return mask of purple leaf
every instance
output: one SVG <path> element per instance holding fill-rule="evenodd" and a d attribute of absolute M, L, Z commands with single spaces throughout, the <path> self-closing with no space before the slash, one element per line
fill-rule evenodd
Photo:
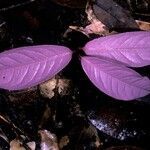
<path fill-rule="evenodd" d="M 87 43 L 84 48 L 85 52 L 87 55 L 96 56 L 102 56 L 119 61 L 123 63 L 128 66 L 133 67 L 140 67 L 148 65 L 150 65 L 150 32 L 139 31 L 137 32 L 129 32 L 113 35 L 108 36 L 95 39 Z"/>
<path fill-rule="evenodd" d="M 48 45 L 42 45 L 38 46 L 31 46 L 18 48 L 7 51 L 4 52 L 0 54 L 0 88 L 11 90 L 18 90 L 34 86 L 51 78 L 60 71 L 68 64 L 71 59 L 71 51 L 67 48 L 62 46 Z"/>
<path fill-rule="evenodd" d="M 95 86 L 108 95 L 114 98 L 124 100 L 132 100 L 150 94 L 150 81 L 147 77 L 143 77 L 132 69 L 126 67 L 126 66 L 109 61 L 98 58 L 91 57 L 85 56 L 87 57 L 82 57 L 81 60 L 82 66 L 85 72 L 89 78 L 93 83 Z"/>

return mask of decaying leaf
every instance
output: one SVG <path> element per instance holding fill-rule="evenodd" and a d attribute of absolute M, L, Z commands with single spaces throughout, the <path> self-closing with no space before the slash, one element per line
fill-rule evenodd
<path fill-rule="evenodd" d="M 90 34 L 105 35 L 109 34 L 109 29 L 99 20 L 97 18 L 93 11 L 92 5 L 90 1 L 88 1 L 86 7 L 85 11 L 87 15 L 88 25 L 84 26 L 86 27 L 74 26 L 69 26 L 69 29 L 65 32 L 68 33 L 66 32 L 71 32 L 70 29 L 73 30 L 80 32 L 84 34 L 89 37 L 90 37 Z"/>
<path fill-rule="evenodd" d="M 70 79 L 60 79 L 59 78 L 57 87 L 59 95 L 62 96 L 69 95 L 71 91 L 71 84 L 72 84 Z"/>
<path fill-rule="evenodd" d="M 150 31 L 150 22 L 148 22 L 144 21 L 136 20 L 136 22 L 141 30 Z"/>
<path fill-rule="evenodd" d="M 86 33 L 90 34 L 92 33 L 101 35 L 106 34 L 104 35 L 108 34 L 109 30 L 103 22 L 102 24 L 102 21 L 98 19 L 96 15 L 94 14 L 91 2 L 88 2 L 86 7 L 86 11 L 88 22 L 89 20 L 90 24 L 86 26 L 84 30 L 85 30 Z"/>
<path fill-rule="evenodd" d="M 50 100 L 53 96 L 54 97 L 55 94 L 54 91 L 56 87 L 57 81 L 57 80 L 55 77 L 51 79 L 41 84 L 40 84 L 39 88 L 40 86 L 40 92 L 43 96 L 49 98 Z"/>
<path fill-rule="evenodd" d="M 41 145 L 40 143 L 41 147 L 41 150 L 59 150 L 58 144 L 57 141 L 56 135 L 52 134 L 50 131 L 46 130 L 40 130 L 39 133 L 41 137 Z"/>
<path fill-rule="evenodd" d="M 68 136 L 64 136 L 60 139 L 59 144 L 59 148 L 61 149 L 66 146 L 68 145 L 69 141 L 69 137 Z"/>
<path fill-rule="evenodd" d="M 56 93 L 60 95 L 61 96 L 68 95 L 70 93 L 71 89 L 71 80 L 67 79 L 58 78 L 60 77 L 56 75 L 55 77 L 41 84 L 40 85 L 40 91 L 43 96 L 48 98 L 50 99 L 55 96 Z"/>
<path fill-rule="evenodd" d="M 11 141 L 10 144 L 10 150 L 26 150 L 26 148 L 21 141 L 20 141 L 16 139 L 15 139 Z M 31 150 L 35 150 L 36 146 L 35 142 L 29 142 L 25 145 L 28 146 Z"/>
<path fill-rule="evenodd" d="M 135 21 L 128 12 L 112 0 L 94 0 L 93 5 L 92 4 L 94 12 L 97 18 L 110 29 L 131 29 L 138 29 L 138 26 Z"/>

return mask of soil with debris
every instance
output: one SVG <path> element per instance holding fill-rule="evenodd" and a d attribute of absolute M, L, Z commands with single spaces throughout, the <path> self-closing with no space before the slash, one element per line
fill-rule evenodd
<path fill-rule="evenodd" d="M 73 58 L 67 67 L 53 78 L 46 82 L 34 87 L 20 91 L 14 91 L 0 90 L 0 150 L 5 150 L 9 149 L 14 150 L 68 150 L 150 150 L 150 125 L 149 121 L 150 107 L 150 96 L 127 102 L 119 101 L 111 98 L 98 90 L 90 81 L 86 76 L 82 69 L 79 61 L 81 53 L 81 48 L 90 40 L 96 37 L 106 35 L 104 34 L 98 34 L 96 29 L 92 30 L 93 33 L 85 34 L 85 30 L 81 30 L 81 28 L 72 29 L 68 26 L 81 27 L 85 28 L 90 22 L 85 11 L 86 0 L 18 0 L 11 0 L 0 1 L 0 52 L 16 47 L 43 44 L 50 44 L 65 45 L 74 51 Z M 149 13 L 150 5 L 148 0 L 130 1 L 115 1 L 129 12 L 135 20 L 144 21 L 146 25 L 145 30 L 150 30 L 148 23 L 150 22 L 150 15 Z M 149 75 L 150 68 L 143 68 L 137 71 L 144 75 Z M 108 24 L 109 32 L 124 32 L 123 28 L 114 31 Z M 93 11 L 97 14 L 95 11 L 100 11 L 100 8 Z M 98 6 L 96 0 L 93 4 Z M 126 30 L 131 32 L 131 28 Z M 108 29 L 105 33 L 108 34 Z"/>

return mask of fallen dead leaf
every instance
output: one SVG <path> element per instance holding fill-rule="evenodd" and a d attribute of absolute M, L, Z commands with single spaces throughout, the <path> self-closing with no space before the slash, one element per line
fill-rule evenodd
<path fill-rule="evenodd" d="M 41 84 L 40 83 L 39 89 L 40 87 L 40 93 L 45 97 L 51 99 L 53 96 L 54 98 L 55 93 L 54 92 L 55 87 L 56 89 L 57 79 L 55 78 L 53 78 L 49 80 Z"/>
<path fill-rule="evenodd" d="M 51 133 L 50 131 L 46 130 L 39 130 L 39 133 L 41 137 L 41 145 L 40 143 L 41 147 L 41 150 L 59 150 L 58 144 L 57 141 L 56 135 Z"/>
<path fill-rule="evenodd" d="M 69 94 L 71 90 L 71 80 L 67 79 L 58 78 L 60 77 L 58 76 L 55 77 L 49 80 L 42 84 L 40 84 L 40 93 L 45 97 L 50 99 L 54 97 L 56 93 L 60 95 L 61 96 L 69 95 Z"/>
<path fill-rule="evenodd" d="M 88 37 L 90 37 L 90 34 L 105 35 L 107 35 L 109 33 L 109 29 L 99 20 L 97 18 L 93 12 L 92 5 L 91 7 L 90 3 L 87 3 L 86 10 L 85 9 L 87 16 L 87 20 L 88 18 L 89 23 L 88 25 L 84 27 L 76 26 L 69 26 L 69 29 L 65 32 L 64 36 L 73 30 L 77 31 L 82 33 Z"/>
<path fill-rule="evenodd" d="M 60 139 L 59 144 L 60 149 L 61 149 L 67 145 L 68 145 L 69 141 L 69 137 L 68 136 L 64 136 Z"/>
<path fill-rule="evenodd" d="M 112 0 L 96 0 L 91 4 L 93 9 L 94 13 L 98 19 L 99 20 L 104 24 L 110 29 L 128 29 L 138 29 L 138 25 L 137 24 L 128 11 L 123 8 L 115 2 Z"/>
<path fill-rule="evenodd" d="M 150 29 L 150 22 L 140 21 L 141 20 L 136 20 L 136 22 L 141 30 L 149 31 Z"/>
<path fill-rule="evenodd" d="M 98 19 L 94 13 L 92 6 L 92 3 L 90 2 L 88 2 L 86 7 L 86 11 L 85 9 L 87 16 L 87 18 L 90 23 L 90 24 L 85 27 L 85 32 L 89 34 L 93 33 L 96 34 L 104 35 L 104 34 L 106 35 L 109 31 L 108 27 Z"/>
<path fill-rule="evenodd" d="M 10 144 L 10 150 L 25 150 L 27 149 L 23 146 L 22 142 L 16 139 L 15 139 L 11 141 Z M 36 146 L 35 142 L 29 142 L 25 144 L 32 150 L 35 150 Z"/>
<path fill-rule="evenodd" d="M 58 79 L 58 85 L 57 86 L 59 95 L 62 96 L 69 95 L 71 91 L 71 84 L 72 84 L 70 79 Z"/>

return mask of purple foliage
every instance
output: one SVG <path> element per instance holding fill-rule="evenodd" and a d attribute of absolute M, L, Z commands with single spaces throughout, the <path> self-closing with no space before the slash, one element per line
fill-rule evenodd
<path fill-rule="evenodd" d="M 84 70 L 87 75 L 96 87 L 108 95 L 114 98 L 122 100 L 132 100 L 150 94 L 150 81 L 147 77 L 143 77 L 139 74 L 133 70 L 127 67 L 140 67 L 150 65 L 150 32 L 138 31 L 140 32 L 130 32 L 108 36 L 92 40 L 85 45 L 84 50 L 87 55 L 90 55 L 90 57 L 86 56 L 81 58 L 81 63 Z M 66 47 L 53 45 L 40 45 L 38 46 L 32 46 L 16 48 L 8 51 L 6 51 L 0 54 L 0 88 L 11 90 L 18 90 L 23 89 L 37 85 L 51 78 L 64 68 L 70 61 L 72 57 L 72 53 L 70 49 Z"/>
<path fill-rule="evenodd" d="M 111 35 L 108 36 L 95 39 L 89 42 L 85 45 L 84 50 L 86 54 L 92 56 L 97 56 L 95 57 L 101 56 L 116 60 L 121 62 L 128 66 L 133 67 L 140 67 L 148 65 L 150 65 L 150 32 L 140 31 L 136 32 L 128 32 L 119 34 Z"/>
<path fill-rule="evenodd" d="M 38 46 L 34 46 L 22 47 L 6 51 L 0 54 L 0 88 L 2 88 L 10 90 L 18 90 L 34 86 L 51 78 L 61 70 L 68 64 L 71 59 L 71 55 L 72 55 L 71 51 L 67 48 L 62 46 L 48 45 L 42 45 Z"/>
<path fill-rule="evenodd" d="M 150 93 L 150 81 L 147 77 L 143 77 L 139 74 L 133 70 L 122 65 L 118 63 L 118 64 L 113 62 L 98 58 L 90 57 L 86 56 L 81 59 L 82 66 L 85 72 L 94 85 L 100 89 L 102 91 L 108 95 L 117 99 L 126 100 L 130 100 L 135 99 L 139 97 L 142 97 Z"/>

